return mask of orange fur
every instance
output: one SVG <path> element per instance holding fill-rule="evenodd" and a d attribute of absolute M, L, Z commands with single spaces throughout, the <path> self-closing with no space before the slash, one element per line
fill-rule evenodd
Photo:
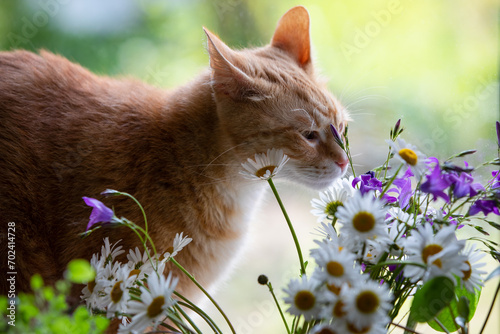
<path fill-rule="evenodd" d="M 84 204 L 82 196 L 95 197 L 114 207 L 117 214 L 140 224 L 143 216 L 131 200 L 120 197 L 104 199 L 98 194 L 108 188 L 131 193 L 143 204 L 148 217 L 150 232 L 159 252 L 164 252 L 172 243 L 175 233 L 184 232 L 194 240 L 176 257 L 203 285 L 210 285 L 230 266 L 246 232 L 246 222 L 265 184 L 246 180 L 239 175 L 241 162 L 272 147 L 281 149 L 292 158 L 279 175 L 315 188 L 325 187 L 345 172 L 346 155 L 334 142 L 329 131 L 330 122 L 342 129 L 348 117 L 338 102 L 315 77 L 310 56 L 309 33 L 309 17 L 304 7 L 295 7 L 281 18 L 270 45 L 256 49 L 232 50 L 207 30 L 210 68 L 189 84 L 171 91 L 164 91 L 136 81 L 99 77 L 59 56 L 43 51 L 38 55 L 24 51 L 2 52 L 0 56 L 0 202 L 1 221 L 0 242 L 5 248 L 8 222 L 16 222 L 16 263 L 18 291 L 29 289 L 29 276 L 39 272 L 49 284 L 60 278 L 69 260 L 76 258 L 88 258 L 99 249 L 105 236 L 127 249 L 138 246 L 138 238 L 126 228 L 102 228 L 83 240 L 78 235 L 85 230 L 91 209 Z M 195 289 L 179 272 L 181 291 L 189 297 L 195 297 Z M 6 273 L 6 257 L 2 256 L 0 272 Z M 5 294 L 8 289 L 3 279 L 0 284 L 0 292 Z"/>

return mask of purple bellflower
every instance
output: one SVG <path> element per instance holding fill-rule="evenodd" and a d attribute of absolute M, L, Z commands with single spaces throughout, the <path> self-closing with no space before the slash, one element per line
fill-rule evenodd
<path fill-rule="evenodd" d="M 360 190 L 361 194 L 364 195 L 371 191 L 377 192 L 376 191 L 382 192 L 382 182 L 375 177 L 375 173 L 372 171 L 370 171 L 357 177 L 352 181 L 352 185 L 354 189 L 359 182 Z M 395 197 L 384 194 L 382 198 L 389 203 L 393 203 L 397 201 Z"/>
<path fill-rule="evenodd" d="M 398 199 L 401 209 L 405 209 L 409 206 L 410 199 L 413 193 L 412 189 L 411 178 L 414 174 L 409 167 L 404 174 L 402 178 L 398 178 L 393 181 L 393 185 L 394 185 L 400 189 L 393 188 L 389 191 L 396 191 L 399 195 Z"/>
<path fill-rule="evenodd" d="M 453 187 L 453 194 L 456 198 L 460 198 L 468 196 L 471 197 L 475 196 L 480 190 L 485 191 L 484 187 L 479 183 L 473 183 L 474 179 L 471 175 L 465 172 L 455 173 L 457 172 L 451 172 L 445 176 Z M 469 167 L 467 162 L 464 163 L 467 170 Z"/>
<path fill-rule="evenodd" d="M 102 202 L 98 200 L 93 198 L 83 197 L 83 199 L 87 205 L 93 208 L 89 220 L 89 222 L 87 226 L 86 231 L 90 230 L 94 225 L 100 222 L 105 223 L 110 223 L 114 215 L 113 211 L 109 208 L 105 206 Z"/>
<path fill-rule="evenodd" d="M 493 213 L 500 216 L 499 205 L 498 201 L 493 200 L 481 199 L 483 200 L 478 200 L 472 204 L 469 210 L 468 215 L 471 216 L 475 215 L 480 212 L 483 212 L 486 217 L 489 213 Z"/>
<path fill-rule="evenodd" d="M 423 192 L 428 193 L 433 195 L 433 200 L 435 200 L 439 197 L 443 198 L 447 202 L 449 202 L 449 196 L 443 191 L 450 186 L 450 182 L 441 172 L 439 164 L 437 163 L 432 170 L 430 174 L 426 175 L 426 181 L 419 187 Z"/>
<path fill-rule="evenodd" d="M 357 177 L 352 181 L 352 186 L 355 187 L 358 183 L 360 184 L 360 188 L 359 188 L 362 195 L 363 195 L 370 191 L 382 191 L 382 182 L 376 178 L 375 179 L 375 175 L 373 171 L 370 171 Z"/>

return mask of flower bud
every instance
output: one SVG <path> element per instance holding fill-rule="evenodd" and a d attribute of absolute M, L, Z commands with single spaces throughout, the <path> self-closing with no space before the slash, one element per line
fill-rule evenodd
<path fill-rule="evenodd" d="M 262 285 L 267 285 L 268 281 L 268 277 L 265 275 L 259 275 L 258 279 L 258 283 Z"/>

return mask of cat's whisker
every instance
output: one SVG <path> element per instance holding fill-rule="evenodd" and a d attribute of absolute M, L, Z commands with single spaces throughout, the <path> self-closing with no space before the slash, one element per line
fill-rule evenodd
<path fill-rule="evenodd" d="M 366 95 L 351 102 L 346 105 L 347 110 L 348 109 L 354 105 L 358 104 L 365 101 L 373 99 L 374 100 L 377 98 L 385 99 L 385 100 L 389 101 L 391 100 L 387 97 L 383 95 L 377 94 L 372 94 L 370 95 Z"/>
<path fill-rule="evenodd" d="M 247 143 L 241 143 L 239 144 L 234 146 L 228 149 L 220 154 L 215 158 L 208 164 L 207 165 L 202 172 L 203 174 L 209 166 L 218 159 L 225 154 L 236 148 L 246 144 Z"/>

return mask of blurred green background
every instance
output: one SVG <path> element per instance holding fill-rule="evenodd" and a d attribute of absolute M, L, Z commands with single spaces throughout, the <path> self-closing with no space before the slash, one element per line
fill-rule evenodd
<path fill-rule="evenodd" d="M 363 172 L 380 164 L 385 158 L 387 148 L 384 141 L 389 135 L 389 128 L 401 117 L 406 130 L 403 137 L 428 155 L 444 158 L 463 150 L 475 148 L 480 151 L 468 161 L 474 163 L 496 157 L 496 140 L 494 122 L 499 119 L 498 84 L 499 0 L 423 0 L 419 1 L 375 0 L 339 1 L 232 0 L 222 1 L 194 0 L 72 0 L 4 1 L 0 2 L 0 50 L 20 48 L 35 51 L 42 48 L 61 54 L 99 74 L 115 76 L 134 76 L 157 86 L 168 88 L 184 84 L 209 64 L 202 25 L 216 33 L 232 48 L 265 45 L 272 36 L 276 23 L 283 13 L 294 5 L 304 5 L 310 12 L 313 53 L 319 73 L 330 79 L 329 87 L 350 110 L 354 121 L 350 126 L 350 141 L 358 172 Z M 248 248 L 237 267 L 236 275 L 220 288 L 218 295 L 243 333 L 282 333 L 277 312 L 269 304 L 269 294 L 254 282 L 259 273 L 274 274 L 274 284 L 279 290 L 296 269 L 295 255 L 285 226 L 273 200 L 269 195 L 261 215 L 256 216 Z M 285 201 L 292 204 L 291 216 L 304 223 L 300 227 L 305 249 L 310 246 L 315 219 L 309 213 L 308 201 L 316 193 L 287 191 L 292 187 L 284 185 Z M 483 311 L 491 299 L 491 293 L 484 293 Z M 498 328 L 498 319 L 491 319 L 490 328 Z"/>

